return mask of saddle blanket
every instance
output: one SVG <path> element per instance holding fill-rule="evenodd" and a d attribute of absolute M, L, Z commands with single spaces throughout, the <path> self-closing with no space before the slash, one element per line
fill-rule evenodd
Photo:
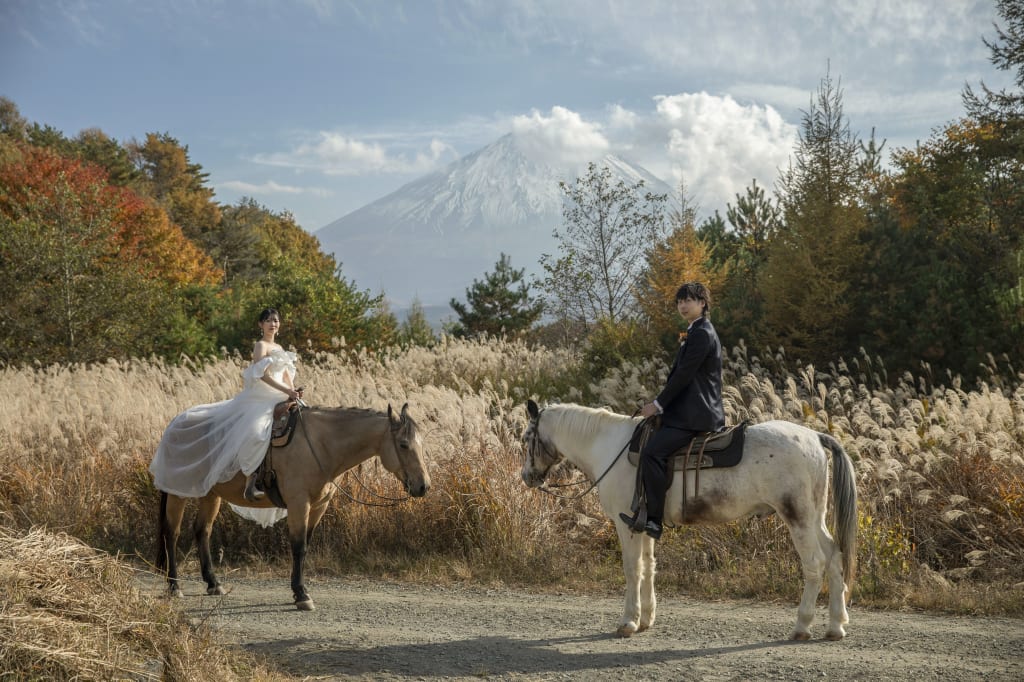
<path fill-rule="evenodd" d="M 732 467 L 738 464 L 742 458 L 745 432 L 749 422 L 745 421 L 721 431 L 700 435 L 673 455 L 673 471 L 683 470 L 684 464 L 688 470 L 696 469 Z M 646 442 L 649 432 L 655 427 L 651 421 L 647 421 L 635 431 L 630 443 L 628 455 L 629 462 L 634 466 L 638 466 L 642 444 Z M 690 455 L 686 457 L 688 450 Z"/>

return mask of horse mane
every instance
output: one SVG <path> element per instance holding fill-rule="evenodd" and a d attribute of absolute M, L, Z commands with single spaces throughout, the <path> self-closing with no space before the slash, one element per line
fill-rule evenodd
<path fill-rule="evenodd" d="M 315 413 L 325 413 L 337 419 L 346 420 L 368 419 L 370 418 L 387 419 L 387 411 L 370 408 L 346 406 L 339 406 L 335 407 L 318 405 L 313 405 L 305 409 Z M 412 433 L 416 433 L 418 426 L 411 415 L 406 414 L 407 424 L 407 428 L 412 430 Z M 396 411 L 395 413 L 396 417 L 401 413 Z"/>
<path fill-rule="evenodd" d="M 596 408 L 570 403 L 548 405 L 543 412 L 543 421 L 547 422 L 548 426 L 566 437 L 576 440 L 585 446 L 591 444 L 602 432 L 605 428 L 634 422 L 632 417 L 616 413 L 607 408 Z"/>
<path fill-rule="evenodd" d="M 312 405 L 304 409 L 313 412 L 321 412 L 344 417 L 386 417 L 386 412 L 370 408 L 341 406 Z"/>

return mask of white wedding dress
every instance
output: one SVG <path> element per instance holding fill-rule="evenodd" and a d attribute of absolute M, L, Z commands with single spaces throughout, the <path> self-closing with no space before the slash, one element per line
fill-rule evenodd
<path fill-rule="evenodd" d="M 183 497 L 203 497 L 217 484 L 230 480 L 240 471 L 247 476 L 258 467 L 267 452 L 271 435 L 274 406 L 287 398 L 284 394 L 261 380 L 265 374 L 280 382 L 286 372 L 295 378 L 295 353 L 279 350 L 274 350 L 243 371 L 244 389 L 230 400 L 192 407 L 174 418 L 165 431 L 150 467 L 156 489 Z M 242 516 L 268 526 L 287 515 L 287 511 L 276 507 L 264 508 L 241 507 L 231 504 L 232 509 Z"/>

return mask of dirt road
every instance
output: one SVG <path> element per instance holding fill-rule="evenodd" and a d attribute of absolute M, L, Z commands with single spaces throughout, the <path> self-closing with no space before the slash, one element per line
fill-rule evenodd
<path fill-rule="evenodd" d="M 660 598 L 657 624 L 651 630 L 623 640 L 613 636 L 622 604 L 618 596 L 549 595 L 520 591 L 457 587 L 428 587 L 359 580 L 310 580 L 307 584 L 318 608 L 312 612 L 300 612 L 291 605 L 287 579 L 255 580 L 240 577 L 227 583 L 231 591 L 226 597 L 202 597 L 202 584 L 185 583 L 185 606 L 192 618 L 207 620 L 246 649 L 264 654 L 284 671 L 313 679 L 342 680 L 901 680 L 954 682 L 968 680 L 1024 680 L 1024 624 L 1021 620 L 872 612 L 852 607 L 848 636 L 842 643 L 824 641 L 824 607 L 819 608 L 810 643 L 787 641 L 795 618 L 796 604 L 706 603 L 687 598 Z"/>

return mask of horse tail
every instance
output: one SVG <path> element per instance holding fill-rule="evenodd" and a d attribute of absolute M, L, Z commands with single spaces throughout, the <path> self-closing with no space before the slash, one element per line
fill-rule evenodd
<path fill-rule="evenodd" d="M 848 588 L 852 590 L 855 577 L 857 544 L 857 494 L 855 478 L 852 462 L 842 446 L 836 439 L 827 434 L 819 433 L 819 438 L 823 446 L 832 452 L 833 464 L 832 489 L 835 508 L 835 533 L 839 548 L 843 555 L 843 573 Z"/>
<path fill-rule="evenodd" d="M 161 491 L 158 520 L 157 539 L 156 568 L 160 570 L 166 569 L 167 565 L 167 551 L 166 547 L 167 531 L 167 510 L 168 492 Z"/>

